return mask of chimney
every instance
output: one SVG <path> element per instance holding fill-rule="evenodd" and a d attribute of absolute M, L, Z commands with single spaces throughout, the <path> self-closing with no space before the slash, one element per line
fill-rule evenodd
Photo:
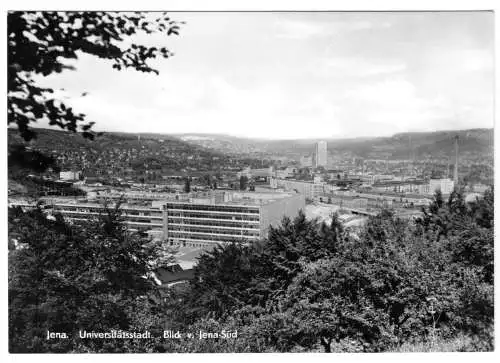
<path fill-rule="evenodd" d="M 459 138 L 457 134 L 455 137 L 455 158 L 454 177 L 454 183 L 456 189 L 458 186 L 458 156 L 459 152 L 458 141 Z"/>
<path fill-rule="evenodd" d="M 447 165 L 446 174 L 446 179 L 450 178 L 449 177 L 450 171 L 450 157 L 448 157 Z"/>

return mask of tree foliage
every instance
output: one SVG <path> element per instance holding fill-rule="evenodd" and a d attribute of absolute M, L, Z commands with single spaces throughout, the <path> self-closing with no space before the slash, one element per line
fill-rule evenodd
<path fill-rule="evenodd" d="M 35 340 L 44 329 L 75 329 L 81 324 L 101 329 L 112 327 L 138 327 L 150 329 L 154 326 L 197 334 L 201 331 L 238 331 L 238 339 L 152 340 L 143 346 L 130 342 L 125 345 L 52 346 L 54 351 L 128 351 L 205 352 L 297 352 L 301 351 L 372 352 L 397 350 L 408 344 L 434 344 L 439 339 L 449 340 L 459 336 L 471 337 L 459 350 L 493 350 L 493 190 L 489 190 L 482 199 L 467 204 L 460 193 L 452 194 L 447 201 L 438 194 L 421 219 L 403 220 L 387 211 L 369 219 L 365 227 L 359 231 L 345 229 L 334 214 L 331 224 L 306 219 L 302 212 L 294 219 L 285 218 L 279 226 L 270 229 L 268 239 L 248 245 L 236 243 L 218 247 L 201 255 L 192 281 L 183 288 L 167 290 L 164 303 L 140 300 L 147 296 L 147 280 L 138 278 L 146 273 L 146 256 L 141 254 L 142 263 L 127 261 L 144 245 L 134 241 L 132 251 L 120 225 L 111 221 L 120 220 L 116 210 L 100 221 L 96 239 L 93 232 L 76 231 L 58 220 L 49 222 L 31 215 L 11 213 L 10 235 L 30 246 L 26 249 L 15 249 L 11 254 L 9 303 L 12 349 L 25 349 L 29 351 L 47 351 L 46 343 Z M 87 308 L 81 311 L 69 307 L 83 302 Z M 134 306 L 134 314 L 123 305 Z M 19 223 L 24 218 L 31 218 L 29 223 Z"/>
<path fill-rule="evenodd" d="M 181 321 L 183 326 L 194 326 L 207 317 L 216 321 L 219 326 L 237 328 L 244 336 L 245 346 L 236 348 L 231 342 L 217 341 L 219 352 L 231 348 L 240 351 L 328 351 L 346 352 L 394 350 L 403 344 L 450 339 L 459 334 L 467 334 L 476 343 L 460 348 L 466 350 L 492 350 L 491 328 L 493 323 L 493 190 L 489 190 L 484 197 L 473 203 L 466 203 L 461 192 L 454 193 L 446 200 L 438 193 L 422 218 L 413 221 L 400 219 L 387 210 L 370 219 L 362 231 L 357 234 L 344 230 L 335 215 L 331 225 L 308 220 L 301 214 L 293 220 L 285 219 L 279 227 L 271 228 L 268 239 L 262 243 L 249 246 L 229 245 L 202 256 L 196 269 L 196 277 L 185 292 L 183 314 L 173 314 L 170 319 Z M 213 346 L 196 348 L 212 351 Z"/>
<path fill-rule="evenodd" d="M 146 313 L 152 321 L 159 308 L 149 303 L 156 293 L 155 285 L 148 277 L 161 258 L 165 258 L 164 251 L 159 245 L 137 235 L 128 233 L 121 221 L 119 208 L 111 208 L 99 218 L 81 226 L 67 224 L 60 215 L 49 217 L 41 207 L 24 213 L 20 208 L 9 209 L 9 237 L 14 238 L 20 247 L 9 251 L 9 348 L 11 352 L 112 352 L 129 351 L 130 342 L 118 340 L 86 340 L 77 338 L 79 330 L 106 332 L 112 329 L 123 330 L 145 329 L 144 319 L 138 319 L 136 314 Z M 46 340 L 47 331 L 68 333 L 70 339 Z M 147 350 L 149 346 L 135 347 L 141 351 Z M 152 328 L 159 329 L 161 325 L 154 324 Z"/>
<path fill-rule="evenodd" d="M 32 123 L 45 119 L 51 124 L 72 132 L 82 131 L 84 137 L 93 138 L 91 130 L 93 122 L 87 122 L 84 115 L 74 110 L 55 97 L 53 89 L 37 85 L 36 76 L 46 76 L 74 68 L 68 64 L 68 60 L 75 59 L 83 52 L 111 62 L 113 68 L 118 70 L 129 68 L 144 72 L 159 72 L 150 66 L 149 61 L 158 57 L 169 58 L 173 53 L 165 47 L 147 46 L 133 42 L 133 37 L 138 34 L 162 33 L 166 35 L 178 34 L 180 24 L 174 21 L 165 13 L 146 14 L 139 12 L 134 13 L 118 12 L 24 12 L 16 11 L 8 13 L 8 124 L 15 124 L 23 138 L 28 141 L 35 137 L 36 133 L 29 127 Z"/>

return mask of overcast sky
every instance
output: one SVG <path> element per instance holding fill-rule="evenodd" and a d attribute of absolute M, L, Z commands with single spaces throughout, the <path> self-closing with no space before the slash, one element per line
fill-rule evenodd
<path fill-rule="evenodd" d="M 142 36 L 139 40 L 143 43 L 166 46 L 176 54 L 173 58 L 153 63 L 161 71 L 159 76 L 132 71 L 114 71 L 107 62 L 83 54 L 75 64 L 78 69 L 43 79 L 44 84 L 65 89 L 60 96 L 96 123 L 95 129 L 106 131 L 176 133 L 225 133 L 238 136 L 270 138 L 318 138 L 390 135 L 399 132 L 493 127 L 493 14 L 487 12 L 443 13 L 170 13 L 173 19 L 187 22 L 181 27 L 180 36 Z"/>

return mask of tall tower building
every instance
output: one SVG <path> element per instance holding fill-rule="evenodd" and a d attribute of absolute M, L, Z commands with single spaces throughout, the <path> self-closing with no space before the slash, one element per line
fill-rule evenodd
<path fill-rule="evenodd" d="M 454 175 L 454 180 L 455 188 L 459 187 L 458 186 L 458 170 L 459 156 L 459 152 L 458 139 L 459 139 L 458 135 L 456 136 L 455 137 L 454 143 L 455 149 L 455 156 Z"/>
<path fill-rule="evenodd" d="M 327 165 L 327 142 L 325 141 L 320 141 L 316 143 L 315 156 L 315 167 L 317 167 L 321 166 L 326 167 Z"/>

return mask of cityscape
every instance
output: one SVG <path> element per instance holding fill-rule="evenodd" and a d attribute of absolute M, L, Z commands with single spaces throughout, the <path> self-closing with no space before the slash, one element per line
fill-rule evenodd
<path fill-rule="evenodd" d="M 494 183 L 492 69 L 488 62 L 492 54 L 493 15 L 489 12 L 441 13 L 316 13 L 235 13 L 9 12 L 8 17 L 8 130 L 9 353 L 71 353 L 346 352 L 394 352 L 493 351 L 493 187 Z M 159 67 L 185 71 L 178 59 L 195 68 L 209 67 L 211 60 L 188 59 L 195 54 L 183 42 L 203 48 L 204 33 L 196 29 L 211 19 L 231 23 L 252 44 L 258 40 L 236 25 L 239 21 L 266 28 L 272 20 L 277 45 L 285 55 L 310 35 L 309 49 L 335 24 L 345 36 L 359 37 L 372 28 L 380 33 L 380 46 L 395 44 L 393 33 L 407 32 L 407 44 L 447 43 L 446 34 L 463 34 L 466 40 L 451 47 L 481 47 L 485 58 L 463 78 L 485 96 L 453 93 L 438 106 L 420 101 L 414 117 L 423 117 L 438 108 L 438 120 L 393 122 L 389 128 L 371 118 L 377 111 L 365 114 L 356 107 L 331 111 L 323 98 L 304 96 L 304 108 L 294 109 L 294 96 L 279 93 L 268 84 L 265 89 L 278 103 L 290 97 L 290 124 L 272 107 L 268 114 L 277 116 L 272 126 L 249 118 L 233 119 L 225 104 L 211 99 L 203 121 L 184 121 L 185 115 L 200 116 L 195 102 L 205 105 L 206 90 L 185 107 L 182 80 L 179 91 L 152 102 Z M 172 110 L 172 131 L 149 121 L 133 120 L 132 99 L 108 114 L 105 95 L 120 94 L 128 81 L 133 88 L 142 81 L 130 72 L 144 74 L 143 96 L 129 90 L 138 103 L 158 102 L 159 112 Z M 344 81 L 346 89 L 356 82 L 399 82 L 412 65 L 394 68 L 390 70 L 363 66 Z M 451 107 L 451 121 L 440 121 L 448 106 L 470 95 L 469 122 L 460 121 Z M 228 84 L 214 83 L 237 107 L 253 90 L 230 91 Z M 83 82 L 89 71 L 124 74 L 116 82 Z M 417 39 L 414 30 L 427 25 L 444 31 L 441 40 Z M 245 108 L 251 117 L 260 117 L 272 100 L 264 96 L 250 96 L 262 104 Z M 330 115 L 358 116 L 358 131 L 347 123 L 331 127 Z M 175 54 L 155 43 L 158 33 L 173 39 Z M 397 90 L 390 91 L 395 104 L 380 106 L 380 115 L 390 114 L 385 107 L 399 108 Z M 235 52 L 228 51 L 227 68 L 241 66 Z M 93 66 L 90 56 L 109 60 L 107 67 Z M 134 40 L 155 45 L 137 45 L 126 39 L 135 34 Z M 230 73 L 239 83 L 249 75 Z M 435 82 L 430 64 L 426 83 Z M 218 41 L 230 43 L 232 35 L 224 34 Z M 370 93 L 369 107 L 381 97 Z M 249 57 L 259 67 L 263 59 Z M 333 95 L 343 90 L 324 88 Z M 303 80 L 307 90 L 317 87 Z M 79 90 L 78 78 L 88 89 Z M 220 123 L 211 114 L 220 112 Z M 469 27 L 459 25 L 466 17 Z M 304 112 L 306 119 L 295 121 Z M 123 41 L 129 48 L 116 46 Z"/>

